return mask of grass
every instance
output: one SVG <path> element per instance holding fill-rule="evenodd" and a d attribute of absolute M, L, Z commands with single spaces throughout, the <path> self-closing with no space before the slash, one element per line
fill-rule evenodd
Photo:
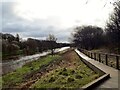
<path fill-rule="evenodd" d="M 2 77 L 0 77 L 0 90 L 2 89 Z"/>
<path fill-rule="evenodd" d="M 13 72 L 7 74 L 2 77 L 2 80 L 3 88 L 7 88 L 12 87 L 19 85 L 23 82 L 25 82 L 25 79 L 24 78 L 28 73 L 33 72 L 40 69 L 41 67 L 48 64 L 54 60 L 58 59 L 60 56 L 58 55 L 53 55 L 55 56 L 48 55 L 48 56 L 41 58 L 38 60 L 28 63 L 21 68 L 20 68 Z"/>
<path fill-rule="evenodd" d="M 36 82 L 30 87 L 32 88 L 79 88 L 92 81 L 95 79 L 97 79 L 100 75 L 96 73 L 88 67 L 81 61 L 79 57 L 74 51 L 71 51 L 69 52 L 64 55 L 63 54 L 63 59 L 58 65 L 54 65 L 53 70 L 43 76 Z"/>
<path fill-rule="evenodd" d="M 2 52 L 0 50 L 0 58 L 2 58 Z"/>
<path fill-rule="evenodd" d="M 89 76 L 89 73 L 83 74 L 79 71 L 80 72 L 76 72 L 75 70 L 75 74 L 72 74 L 71 71 L 72 71 L 71 69 L 67 69 L 67 71 L 63 72 L 61 69 L 58 69 L 58 70 L 57 74 L 55 70 L 51 73 L 48 75 L 44 76 L 40 79 L 34 84 L 30 87 L 35 88 L 79 88 L 91 81 L 99 77 L 99 76 L 98 74 L 94 74 Z M 62 75 L 60 72 L 62 71 Z"/>
<path fill-rule="evenodd" d="M 75 88 L 79 88 L 92 81 L 98 78 L 100 75 L 96 73 L 88 67 L 81 61 L 79 57 L 74 51 L 69 49 L 68 51 L 59 53 L 53 56 L 49 55 L 45 57 L 43 57 L 38 60 L 30 62 L 26 64 L 21 68 L 20 68 L 13 72 L 7 74 L 2 77 L 2 82 L 3 88 L 9 88 L 13 87 L 22 88 L 26 87 L 29 88 L 71 88 L 71 89 Z M 32 76 L 26 78 L 26 76 L 32 75 Z M 35 79 L 35 82 L 31 83 L 31 81 L 34 81 Z M 35 73 L 36 71 L 40 71 L 36 73 Z M 37 80 L 36 78 L 37 76 Z"/>

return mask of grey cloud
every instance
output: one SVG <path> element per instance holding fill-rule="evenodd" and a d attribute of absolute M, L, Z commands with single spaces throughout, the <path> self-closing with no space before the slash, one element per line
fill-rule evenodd
<path fill-rule="evenodd" d="M 15 32 L 19 33 L 17 32 L 23 32 L 24 31 L 20 26 L 20 29 L 17 25 L 17 27 L 6 27 L 2 29 L 4 31 L 1 31 L 5 33 L 6 32 L 11 32 L 9 33 Z"/>
<path fill-rule="evenodd" d="M 2 32 L 19 32 L 23 31 L 22 28 L 23 30 L 23 25 L 22 27 L 23 23 L 22 25 L 23 21 L 21 21 L 21 19 L 15 15 L 15 13 L 13 11 L 14 5 L 17 3 L 13 2 L 1 2 L 2 4 L 1 3 L 2 7 L 2 14 L 0 14 L 1 16 L 0 17 L 2 17 Z"/>
<path fill-rule="evenodd" d="M 2 16 L 1 15 L 0 17 L 2 17 L 2 28 L 2 32 L 7 33 L 15 34 L 16 33 L 20 34 L 23 38 L 30 37 L 39 38 L 43 38 L 48 36 L 48 34 L 54 34 L 58 39 L 58 41 L 69 41 L 67 40 L 70 34 L 71 29 L 70 31 L 70 29 L 66 30 L 62 30 L 59 28 L 55 26 L 53 25 L 55 24 L 49 23 L 53 20 L 52 19 L 42 20 L 35 20 L 32 22 L 30 22 L 17 16 L 13 11 L 14 5 L 17 3 L 13 2 L 6 2 L 2 3 Z M 55 23 L 55 19 L 53 22 Z M 57 22 L 56 23 L 57 25 Z"/>
<path fill-rule="evenodd" d="M 1 2 L 2 8 L 2 14 L 4 19 L 8 18 L 11 19 L 11 17 L 14 17 L 13 8 L 13 7 L 15 3 L 13 2 Z"/>

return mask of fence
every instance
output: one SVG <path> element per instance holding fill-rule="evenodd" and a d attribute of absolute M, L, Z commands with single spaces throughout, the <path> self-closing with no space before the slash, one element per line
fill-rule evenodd
<path fill-rule="evenodd" d="M 119 62 L 120 58 L 120 55 L 115 54 L 103 53 L 99 52 L 98 54 L 98 52 L 94 52 L 83 49 L 79 49 L 79 50 L 91 58 L 102 63 L 117 69 L 120 70 L 120 60 Z"/>

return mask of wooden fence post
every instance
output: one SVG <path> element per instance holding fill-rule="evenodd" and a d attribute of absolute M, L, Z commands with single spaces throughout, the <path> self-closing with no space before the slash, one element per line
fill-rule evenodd
<path fill-rule="evenodd" d="M 116 68 L 119 69 L 119 56 L 116 56 Z"/>
<path fill-rule="evenodd" d="M 105 55 L 106 65 L 108 65 L 108 55 L 107 54 Z"/>
<path fill-rule="evenodd" d="M 87 50 L 87 54 L 89 57 L 89 52 Z"/>
<path fill-rule="evenodd" d="M 90 56 L 90 51 L 89 53 L 89 58 Z"/>
<path fill-rule="evenodd" d="M 88 57 L 90 53 L 88 51 Z"/>
<path fill-rule="evenodd" d="M 101 56 L 102 53 L 94 53 L 96 52 L 93 53 L 90 51 L 85 50 L 81 49 L 81 53 L 82 52 L 91 58 L 93 58 L 98 61 L 101 62 L 102 57 Z M 120 70 L 119 65 L 119 55 L 114 55 L 116 58 L 116 67 L 119 71 Z M 108 59 L 109 55 L 110 54 L 104 54 L 105 56 L 105 64 L 108 65 L 109 65 L 108 61 L 109 57 Z"/>
<path fill-rule="evenodd" d="M 86 50 L 86 54 L 88 57 L 88 52 Z"/>
<path fill-rule="evenodd" d="M 99 62 L 101 62 L 101 55 L 99 53 Z"/>
<path fill-rule="evenodd" d="M 96 61 L 96 53 L 94 53 L 94 58 Z"/>
<path fill-rule="evenodd" d="M 93 58 L 92 55 L 92 51 L 91 54 L 91 58 Z"/>

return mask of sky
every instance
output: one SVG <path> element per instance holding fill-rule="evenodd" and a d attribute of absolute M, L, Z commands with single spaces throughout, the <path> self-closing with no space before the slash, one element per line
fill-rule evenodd
<path fill-rule="evenodd" d="M 21 38 L 25 39 L 29 38 L 44 39 L 50 34 L 54 34 L 56 37 L 58 42 L 69 42 L 69 38 L 71 37 L 71 33 L 74 32 L 74 28 L 77 26 L 88 25 L 93 25 L 98 26 L 102 28 L 104 28 L 108 20 L 110 15 L 113 11 L 113 7 L 111 3 L 112 3 L 116 0 L 4 0 L 0 1 L 0 20 L 2 20 L 0 23 L 0 31 L 2 31 L 4 33 L 10 33 L 14 35 L 19 34 Z"/>

